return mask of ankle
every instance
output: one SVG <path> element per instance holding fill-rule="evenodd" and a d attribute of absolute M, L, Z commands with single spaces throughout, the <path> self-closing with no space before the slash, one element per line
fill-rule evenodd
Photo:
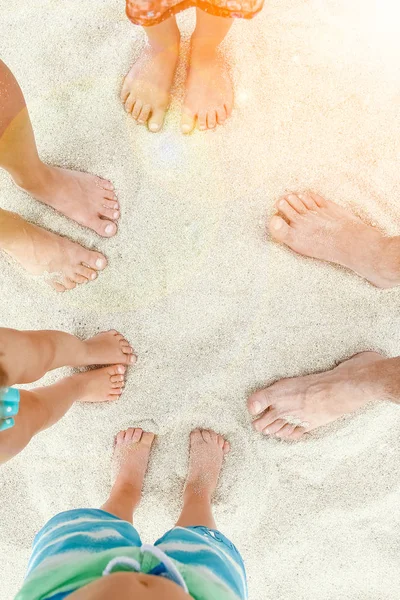
<path fill-rule="evenodd" d="M 177 55 L 179 52 L 181 39 L 178 27 L 175 35 L 169 36 L 166 38 L 148 39 L 148 45 L 152 52 L 159 54 L 170 54 Z"/>
<path fill-rule="evenodd" d="M 185 504 L 194 503 L 203 503 L 205 502 L 211 504 L 212 499 L 213 491 L 208 485 L 201 481 L 193 481 L 186 484 L 183 495 Z"/>
<path fill-rule="evenodd" d="M 48 183 L 50 179 L 51 175 L 51 168 L 39 160 L 39 162 L 34 167 L 30 169 L 28 173 L 20 174 L 12 174 L 13 179 L 16 185 L 21 188 L 28 192 L 34 192 L 37 190 L 43 189 Z"/>
<path fill-rule="evenodd" d="M 210 59 L 214 58 L 218 55 L 219 49 L 219 45 L 218 41 L 208 37 L 200 36 L 194 30 L 191 40 L 191 55 L 194 55 L 203 59 Z"/>

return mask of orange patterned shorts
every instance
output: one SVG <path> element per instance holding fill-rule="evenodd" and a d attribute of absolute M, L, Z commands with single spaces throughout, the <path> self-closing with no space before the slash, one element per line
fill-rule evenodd
<path fill-rule="evenodd" d="M 264 0 L 126 0 L 126 13 L 129 19 L 135 24 L 145 26 L 150 26 L 158 24 L 181 11 L 191 7 L 198 7 L 211 15 L 228 18 L 244 18 L 249 19 L 255 16 L 263 7 Z"/>

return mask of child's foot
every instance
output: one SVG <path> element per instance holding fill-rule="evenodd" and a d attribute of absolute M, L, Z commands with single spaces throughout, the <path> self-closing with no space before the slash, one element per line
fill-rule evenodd
<path fill-rule="evenodd" d="M 114 330 L 100 333 L 89 339 L 84 342 L 87 352 L 85 361 L 81 366 L 121 363 L 131 365 L 135 363 L 137 359 L 130 344 L 120 333 Z"/>
<path fill-rule="evenodd" d="M 115 439 L 115 445 L 112 464 L 112 480 L 115 481 L 114 488 L 132 488 L 133 495 L 137 495 L 137 503 L 139 502 L 148 465 L 152 444 L 155 438 L 153 433 L 144 432 L 139 428 L 129 428 L 118 433 Z"/>
<path fill-rule="evenodd" d="M 131 115 L 140 124 L 148 124 L 149 131 L 156 132 L 161 129 L 170 100 L 170 92 L 179 56 L 179 39 L 175 43 L 162 50 L 155 50 L 151 46 L 147 46 L 139 58 L 131 68 L 124 81 L 121 93 L 121 100 L 125 107 L 126 112 Z"/>
<path fill-rule="evenodd" d="M 379 361 L 385 362 L 380 354 L 373 352 L 362 352 L 327 372 L 300 377 L 290 378 L 281 380 L 266 388 L 258 391 L 251 396 L 248 401 L 248 407 L 250 414 L 257 417 L 253 424 L 255 430 L 266 435 L 272 435 L 291 440 L 298 440 L 306 433 L 312 430 L 325 425 L 347 414 L 354 412 L 380 396 L 376 391 L 376 385 L 371 367 Z"/>
<path fill-rule="evenodd" d="M 50 206 L 80 224 L 93 230 L 103 237 L 113 237 L 117 231 L 116 222 L 120 216 L 119 204 L 113 186 L 109 181 L 90 174 L 44 165 L 42 171 L 37 174 L 37 180 L 33 183 L 16 182 L 19 186 L 38 200 Z"/>
<path fill-rule="evenodd" d="M 195 127 L 197 117 L 197 127 L 201 130 L 214 129 L 218 123 L 222 125 L 231 114 L 233 105 L 233 88 L 226 63 L 223 58 L 216 49 L 214 51 L 204 50 L 204 45 L 198 44 L 192 39 L 189 72 L 186 87 L 186 96 L 182 112 L 181 127 L 183 133 L 190 133 Z"/>
<path fill-rule="evenodd" d="M 190 449 L 189 468 L 188 475 L 185 486 L 185 495 L 190 494 L 211 498 L 216 489 L 224 457 L 230 450 L 230 444 L 220 435 L 211 430 L 199 430 L 197 429 L 191 432 L 190 439 Z"/>
<path fill-rule="evenodd" d="M 125 382 L 125 378 L 126 366 L 122 365 L 114 365 L 112 366 L 92 370 L 74 375 L 70 376 L 71 385 L 77 386 L 77 397 L 75 401 L 91 403 L 96 403 L 113 401 L 117 400 L 122 393 Z"/>
<path fill-rule="evenodd" d="M 385 288 L 400 284 L 400 268 L 394 265 L 389 253 L 390 238 L 386 238 L 377 230 L 365 224 L 352 213 L 332 202 L 314 193 L 291 194 L 277 201 L 278 214 L 271 219 L 269 226 L 270 233 L 277 240 L 286 244 L 293 250 L 303 255 L 342 265 L 354 271 L 378 287 Z M 397 257 L 397 266 L 400 258 Z"/>
<path fill-rule="evenodd" d="M 77 284 L 86 283 L 97 278 L 98 272 L 104 269 L 107 264 L 106 258 L 100 253 L 87 250 L 78 244 L 27 222 L 18 216 L 11 213 L 13 233 L 12 239 L 5 242 L 0 241 L 0 247 L 20 264 L 28 272 L 34 275 L 50 275 L 48 282 L 56 291 L 62 292 L 75 288 Z"/>

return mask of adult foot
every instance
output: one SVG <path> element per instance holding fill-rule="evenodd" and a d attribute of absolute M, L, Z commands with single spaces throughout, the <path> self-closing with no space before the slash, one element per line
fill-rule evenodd
<path fill-rule="evenodd" d="M 35 174 L 35 181 L 16 181 L 17 185 L 23 189 L 38 200 L 50 206 L 83 226 L 90 228 L 103 237 L 113 237 L 117 231 L 116 221 L 120 218 L 119 204 L 113 186 L 109 181 L 93 175 L 76 171 L 43 165 L 42 169 Z"/>
<path fill-rule="evenodd" d="M 0 241 L 0 247 L 20 264 L 28 272 L 34 275 L 46 275 L 49 284 L 57 291 L 62 292 L 75 288 L 77 284 L 86 283 L 97 278 L 98 272 L 104 269 L 107 264 L 107 260 L 102 254 L 88 250 L 76 243 L 27 222 L 15 214 L 8 213 L 13 234 L 9 239 Z"/>
<path fill-rule="evenodd" d="M 89 339 L 84 341 L 86 351 L 84 360 L 82 366 L 120 363 L 130 365 L 134 364 L 137 359 L 131 346 L 124 336 L 115 330 L 100 333 Z"/>
<path fill-rule="evenodd" d="M 73 375 L 69 379 L 72 385 L 76 387 L 77 391 L 76 401 L 90 403 L 96 403 L 113 401 L 117 400 L 122 393 L 125 381 L 126 366 L 120 364 L 92 370 Z"/>
<path fill-rule="evenodd" d="M 124 487 L 133 488 L 133 493 L 137 495 L 137 500 L 139 502 L 143 486 L 144 478 L 147 470 L 152 444 L 155 438 L 155 434 L 146 432 L 139 428 L 130 428 L 119 432 L 116 437 L 112 465 L 112 478 L 115 482 L 113 487 Z"/>
<path fill-rule="evenodd" d="M 190 439 L 190 453 L 188 474 L 185 486 L 185 495 L 190 494 L 211 498 L 216 489 L 224 457 L 230 450 L 230 444 L 220 435 L 211 430 L 199 430 L 197 429 L 191 432 Z"/>
<path fill-rule="evenodd" d="M 390 248 L 391 240 L 372 227 L 364 223 L 349 211 L 314 193 L 291 194 L 280 199 L 277 203 L 278 214 L 271 219 L 269 226 L 270 233 L 277 240 L 287 245 L 297 253 L 341 265 L 352 270 L 379 288 L 388 288 L 400 284 L 400 257 L 397 255 L 397 261 L 392 259 Z"/>
<path fill-rule="evenodd" d="M 175 42 L 162 49 L 155 49 L 150 45 L 146 47 L 141 55 L 131 68 L 124 81 L 121 93 L 121 99 L 127 113 L 131 115 L 140 124 L 147 124 L 150 131 L 157 132 L 161 129 L 170 101 L 170 91 L 173 81 L 179 55 L 179 39 Z"/>
<path fill-rule="evenodd" d="M 222 125 L 231 114 L 233 105 L 233 88 L 226 63 L 217 49 L 212 50 L 205 48 L 203 44 L 197 44 L 195 40 L 192 40 L 189 69 L 186 87 L 186 95 L 182 112 L 181 127 L 182 132 L 186 134 L 191 132 L 195 128 L 197 118 L 197 126 L 199 130 L 214 129 L 218 124 Z"/>
<path fill-rule="evenodd" d="M 274 435 L 278 437 L 293 440 L 298 440 L 306 433 L 331 422 L 364 406 L 368 403 L 377 399 L 376 383 L 371 375 L 371 366 L 384 358 L 379 353 L 371 352 L 363 352 L 342 363 L 332 370 L 323 373 L 293 378 L 283 379 L 270 386 L 255 393 L 248 399 L 248 407 L 250 414 L 258 417 L 253 423 L 255 430 L 266 435 Z"/>

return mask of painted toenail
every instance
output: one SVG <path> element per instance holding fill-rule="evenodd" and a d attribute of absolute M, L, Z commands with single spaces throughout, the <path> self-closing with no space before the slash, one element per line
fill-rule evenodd
<path fill-rule="evenodd" d="M 274 221 L 274 223 L 273 225 L 274 229 L 278 230 L 278 229 L 282 228 L 283 223 L 281 219 L 277 219 L 278 220 Z"/>
<path fill-rule="evenodd" d="M 160 128 L 159 124 L 155 123 L 150 123 L 149 125 L 149 129 L 152 131 L 158 131 L 159 127 Z"/>
<path fill-rule="evenodd" d="M 107 225 L 105 229 L 105 233 L 107 234 L 111 234 L 114 230 L 114 226 L 110 224 L 111 225 Z"/>
<path fill-rule="evenodd" d="M 119 214 L 118 210 L 117 212 L 116 210 L 113 214 L 113 218 L 116 219 L 118 218 Z"/>
<path fill-rule="evenodd" d="M 104 260 L 99 258 L 99 259 L 96 260 L 96 267 L 100 269 L 104 267 L 105 265 L 105 264 Z"/>

